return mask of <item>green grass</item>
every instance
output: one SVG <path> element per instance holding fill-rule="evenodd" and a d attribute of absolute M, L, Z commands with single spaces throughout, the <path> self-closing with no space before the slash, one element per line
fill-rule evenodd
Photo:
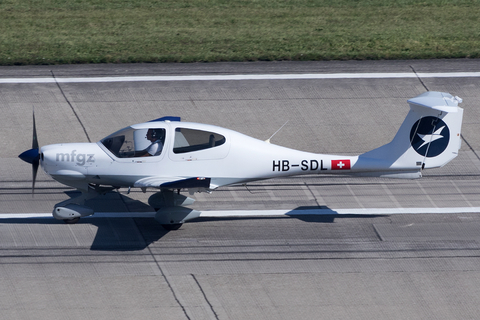
<path fill-rule="evenodd" d="M 336 1 L 306 0 L 168 0 L 164 1 L 142 0 L 0 0 L 0 65 L 25 64 L 156 62 L 291 60 L 364 59 L 480 58 L 480 0 L 430 0 L 424 1 L 340 0 Z"/>

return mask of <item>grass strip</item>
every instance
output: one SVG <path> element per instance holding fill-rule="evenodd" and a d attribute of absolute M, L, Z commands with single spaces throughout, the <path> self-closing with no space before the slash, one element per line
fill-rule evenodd
<path fill-rule="evenodd" d="M 192 62 L 278 60 L 382 59 L 455 58 L 480 58 L 480 2 L 476 0 L 429 0 L 425 1 L 341 0 L 336 1 L 308 0 L 176 0 L 155 1 L 151 0 L 62 0 L 0 0 L 0 65 L 35 64 L 153 62 Z"/>

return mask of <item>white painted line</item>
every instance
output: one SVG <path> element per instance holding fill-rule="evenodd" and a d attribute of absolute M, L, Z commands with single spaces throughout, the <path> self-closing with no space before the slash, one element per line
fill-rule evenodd
<path fill-rule="evenodd" d="M 3 213 L 5 214 L 0 214 L 0 219 L 18 219 L 37 218 L 42 218 L 53 217 L 52 214 L 53 213 L 17 213 L 19 214 L 13 213 Z"/>
<path fill-rule="evenodd" d="M 217 211 L 205 211 L 201 212 L 200 217 L 234 217 L 263 216 L 279 216 L 284 215 L 288 216 L 301 215 L 381 215 L 404 214 L 413 214 L 432 213 L 443 214 L 466 213 L 480 213 L 480 207 L 459 207 L 455 208 L 372 208 L 350 209 L 317 209 L 295 210 L 253 210 L 249 211 L 245 210 Z"/>
<path fill-rule="evenodd" d="M 155 216 L 155 212 L 97 212 L 92 216 L 83 217 L 82 219 L 87 218 L 152 218 Z M 0 219 L 19 219 L 40 218 L 53 218 L 52 213 L 4 213 L 0 215 Z"/>
<path fill-rule="evenodd" d="M 452 207 L 450 208 L 376 208 L 354 209 L 316 209 L 294 210 L 225 210 L 205 211 L 201 212 L 200 217 L 213 217 L 217 218 L 226 217 L 246 217 L 279 216 L 312 215 L 383 215 L 406 214 L 423 214 L 427 213 L 440 214 L 473 213 L 480 213 L 480 207 Z M 153 218 L 156 212 L 97 212 L 92 216 L 84 218 Z M 52 218 L 51 213 L 27 213 L 23 214 L 9 213 L 0 214 L 0 219 L 46 218 Z"/>
<path fill-rule="evenodd" d="M 0 84 L 40 83 L 55 83 L 56 81 L 60 83 L 85 83 L 108 82 L 127 82 L 150 81 L 216 81 L 239 80 L 290 80 L 329 79 L 364 79 L 377 78 L 381 79 L 390 78 L 416 78 L 417 76 L 421 78 L 453 78 L 480 77 L 480 72 L 461 72 L 439 73 L 416 73 L 340 73 L 324 74 L 320 73 L 310 74 L 248 74 L 218 75 L 196 75 L 174 76 L 129 76 L 107 77 L 60 78 L 0 78 Z"/>

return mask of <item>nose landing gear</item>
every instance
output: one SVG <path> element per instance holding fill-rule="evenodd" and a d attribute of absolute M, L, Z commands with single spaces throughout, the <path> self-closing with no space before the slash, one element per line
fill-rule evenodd
<path fill-rule="evenodd" d="M 104 194 L 117 188 L 114 187 L 101 187 L 97 185 L 89 185 L 87 190 L 81 190 L 82 194 L 79 196 L 56 204 L 54 209 L 52 213 L 54 218 L 58 220 L 62 220 L 68 224 L 74 224 L 78 222 L 81 217 L 89 216 L 94 214 L 94 210 L 91 208 L 84 205 L 87 200 L 91 199 Z"/>

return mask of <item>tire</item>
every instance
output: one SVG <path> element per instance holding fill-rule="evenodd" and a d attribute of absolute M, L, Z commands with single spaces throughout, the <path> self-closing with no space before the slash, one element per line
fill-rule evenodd
<path fill-rule="evenodd" d="M 171 230 L 177 230 L 184 224 L 182 223 L 175 223 L 173 224 L 162 224 L 162 227 L 165 229 L 170 231 Z"/>
<path fill-rule="evenodd" d="M 76 224 L 80 219 L 80 217 L 76 217 L 78 218 L 68 219 L 64 219 L 63 221 L 67 224 Z"/>

